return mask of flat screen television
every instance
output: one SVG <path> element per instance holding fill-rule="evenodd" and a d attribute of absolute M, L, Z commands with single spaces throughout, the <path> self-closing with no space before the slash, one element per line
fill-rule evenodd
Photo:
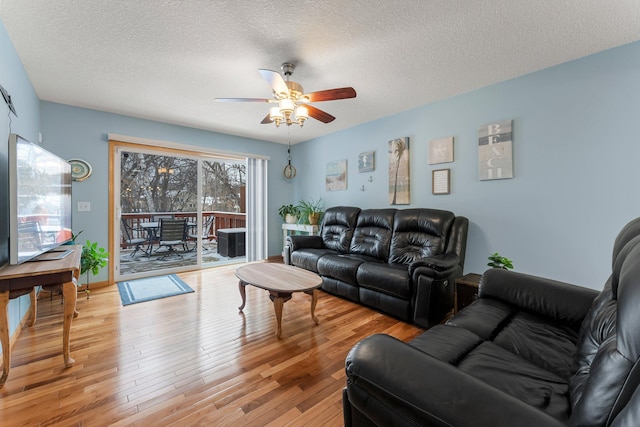
<path fill-rule="evenodd" d="M 15 134 L 10 134 L 9 141 L 9 260 L 10 264 L 18 264 L 35 259 L 45 252 L 51 251 L 72 239 L 71 217 L 72 213 L 71 198 L 71 165 L 65 160 Z"/>

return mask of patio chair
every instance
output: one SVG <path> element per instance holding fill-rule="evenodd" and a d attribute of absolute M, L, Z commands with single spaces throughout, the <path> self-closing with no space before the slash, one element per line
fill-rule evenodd
<path fill-rule="evenodd" d="M 121 232 L 123 237 L 124 243 L 128 246 L 134 246 L 134 251 L 129 255 L 132 259 L 138 251 L 141 250 L 143 245 L 150 245 L 151 243 L 149 238 L 136 237 L 139 233 L 148 234 L 146 230 L 140 228 L 138 229 L 131 227 L 127 221 L 123 218 L 121 218 Z M 150 246 L 144 251 L 145 253 L 149 250 Z"/>
<path fill-rule="evenodd" d="M 201 236 L 202 240 L 211 240 L 210 233 L 215 220 L 215 216 L 211 215 L 203 222 L 202 232 Z M 190 251 L 196 250 L 198 240 L 197 227 L 192 226 L 189 233 L 187 233 L 187 242 L 193 242 L 193 247 L 187 249 Z M 203 250 L 207 250 L 209 249 L 203 246 Z"/>
<path fill-rule="evenodd" d="M 186 221 L 185 219 L 160 219 L 159 230 L 159 247 L 166 247 L 169 249 L 157 260 L 163 260 L 172 257 L 184 258 L 183 256 L 175 250 L 174 246 L 181 245 L 185 251 L 187 250 L 185 241 Z"/>

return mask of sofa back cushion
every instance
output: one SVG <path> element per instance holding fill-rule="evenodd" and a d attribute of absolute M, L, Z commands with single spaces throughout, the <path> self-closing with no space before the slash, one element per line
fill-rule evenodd
<path fill-rule="evenodd" d="M 391 240 L 389 262 L 396 263 L 409 264 L 419 258 L 433 256 L 443 253 L 446 247 L 449 233 L 455 216 L 452 212 L 432 209 L 407 209 L 397 211 L 394 218 L 393 235 Z"/>
<path fill-rule="evenodd" d="M 339 206 L 327 209 L 324 214 L 321 229 L 321 236 L 325 247 L 342 253 L 348 253 L 360 210 L 358 207 L 349 207 Z"/>
<path fill-rule="evenodd" d="M 628 413 L 622 410 L 628 405 L 632 395 L 639 386 L 640 380 L 640 309 L 640 236 L 631 236 L 640 232 L 640 218 L 624 228 L 618 237 L 614 246 L 613 263 L 613 272 L 604 289 L 594 302 L 592 308 L 583 321 L 574 362 L 574 375 L 569 379 L 572 410 L 571 425 L 609 425 L 620 413 L 623 418 Z M 625 425 L 625 421 L 619 419 L 620 425 Z"/>
<path fill-rule="evenodd" d="M 393 228 L 394 221 L 395 209 L 368 209 L 360 212 L 351 243 L 350 249 L 350 253 L 369 256 L 387 261 L 389 256 L 389 251 Z"/>

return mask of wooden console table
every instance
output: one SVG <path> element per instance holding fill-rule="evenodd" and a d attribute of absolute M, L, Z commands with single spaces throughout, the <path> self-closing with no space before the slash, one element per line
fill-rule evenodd
<path fill-rule="evenodd" d="M 36 319 L 37 305 L 35 287 L 40 286 L 51 289 L 61 289 L 64 299 L 63 340 L 63 355 L 65 367 L 71 367 L 75 362 L 70 356 L 69 336 L 72 320 L 76 313 L 77 288 L 76 284 L 80 271 L 80 262 L 82 251 L 82 245 L 77 245 L 71 248 L 74 252 L 59 260 L 27 262 L 19 265 L 7 265 L 0 267 L 0 342 L 2 346 L 3 364 L 3 371 L 0 380 L 0 388 L 6 382 L 11 364 L 11 355 L 8 319 L 8 301 L 23 295 L 30 294 L 31 301 L 29 326 L 34 326 Z"/>

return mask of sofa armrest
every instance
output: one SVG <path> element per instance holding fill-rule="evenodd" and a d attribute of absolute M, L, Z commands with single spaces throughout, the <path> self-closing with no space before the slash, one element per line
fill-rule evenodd
<path fill-rule="evenodd" d="M 454 253 L 445 253 L 429 257 L 421 258 L 417 259 L 409 265 L 409 274 L 412 275 L 419 267 L 425 267 L 439 272 L 451 270 L 453 268 L 459 265 L 460 257 Z"/>
<path fill-rule="evenodd" d="M 578 327 L 581 323 L 599 292 L 595 290 L 549 279 L 501 269 L 488 269 L 481 278 L 479 289 L 479 298 L 495 298 L 516 306 L 557 320 Z"/>
<path fill-rule="evenodd" d="M 286 243 L 291 249 L 293 251 L 304 248 L 309 248 L 318 249 L 323 247 L 323 242 L 321 236 L 297 235 L 291 235 L 287 236 Z"/>
<path fill-rule="evenodd" d="M 351 349 L 346 360 L 347 385 L 346 392 L 349 404 L 377 425 L 469 426 L 490 425 L 495 427 L 560 426 L 564 424 L 545 413 L 461 371 L 454 366 L 436 359 L 409 345 L 387 335 L 377 334 L 362 340 Z M 345 419 L 345 425 L 351 425 L 351 421 Z"/>

